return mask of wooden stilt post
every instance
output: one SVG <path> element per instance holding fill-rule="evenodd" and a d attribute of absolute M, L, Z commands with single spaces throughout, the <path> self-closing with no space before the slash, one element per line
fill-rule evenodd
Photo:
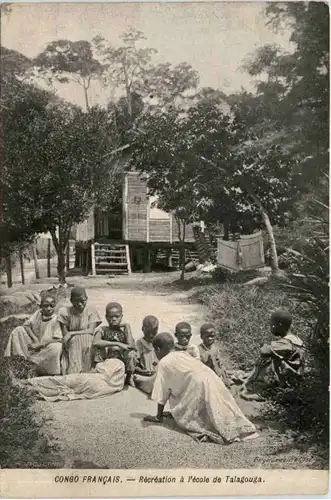
<path fill-rule="evenodd" d="M 20 249 L 19 254 L 20 265 L 21 275 L 22 284 L 24 285 L 25 283 L 24 266 L 24 260 L 23 251 L 24 250 Z"/>
<path fill-rule="evenodd" d="M 51 276 L 51 239 L 48 239 L 47 242 L 47 277 L 50 278 Z"/>
<path fill-rule="evenodd" d="M 33 261 L 34 259 L 35 275 L 36 279 L 40 279 L 40 273 L 38 260 L 37 256 L 36 247 L 34 243 L 30 246 L 32 247 Z"/>
<path fill-rule="evenodd" d="M 70 242 L 68 241 L 66 253 L 66 270 L 68 274 L 70 267 Z"/>
<path fill-rule="evenodd" d="M 92 275 L 95 276 L 96 274 L 96 270 L 95 253 L 95 244 L 93 240 L 91 243 L 91 257 Z"/>
<path fill-rule="evenodd" d="M 171 247 L 167 249 L 167 264 L 170 269 L 172 266 L 172 251 Z"/>
<path fill-rule="evenodd" d="M 127 264 L 128 274 L 130 275 L 132 271 L 131 268 L 131 263 L 130 256 L 129 245 L 126 245 L 126 256 Z"/>
<path fill-rule="evenodd" d="M 149 245 L 147 244 L 145 248 L 145 256 L 144 269 L 144 273 L 150 273 L 151 271 L 151 250 Z"/>
<path fill-rule="evenodd" d="M 6 257 L 6 268 L 7 280 L 7 284 L 8 288 L 11 288 L 13 284 L 12 279 L 12 270 L 11 255 L 10 255 Z"/>
<path fill-rule="evenodd" d="M 90 254 L 89 249 L 86 249 L 84 254 L 85 256 L 85 273 L 87 277 L 89 273 L 90 256 Z"/>

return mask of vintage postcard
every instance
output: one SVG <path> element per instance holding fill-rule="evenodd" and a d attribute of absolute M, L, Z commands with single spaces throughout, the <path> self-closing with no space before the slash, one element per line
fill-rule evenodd
<path fill-rule="evenodd" d="M 329 7 L 324 2 L 136 2 L 90 3 L 1 3 L 1 125 L 0 248 L 1 252 L 0 335 L 0 498 L 84 498 L 306 495 L 327 494 L 329 485 Z"/>

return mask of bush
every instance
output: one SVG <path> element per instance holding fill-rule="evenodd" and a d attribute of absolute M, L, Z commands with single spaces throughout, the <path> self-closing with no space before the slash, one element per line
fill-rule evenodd
<path fill-rule="evenodd" d="M 304 339 L 308 334 L 308 323 L 301 318 L 300 308 L 289 301 L 285 294 L 270 287 L 244 287 L 237 285 L 226 284 L 222 285 L 207 286 L 199 292 L 198 299 L 208 307 L 210 319 L 217 326 L 219 333 L 219 338 L 223 343 L 230 357 L 234 361 L 236 368 L 246 370 L 251 369 L 256 361 L 261 345 L 266 341 L 270 341 L 271 336 L 269 324 L 270 316 L 273 310 L 282 307 L 287 309 L 294 315 L 293 326 L 293 331 Z"/>
<path fill-rule="evenodd" d="M 306 302 L 299 302 L 293 299 L 280 287 L 271 283 L 268 287 L 243 287 L 231 284 L 217 285 L 209 285 L 199 290 L 197 297 L 208 308 L 210 321 L 214 322 L 218 330 L 218 335 L 226 352 L 232 361 L 235 369 L 250 370 L 256 361 L 262 343 L 271 341 L 269 322 L 271 311 L 282 306 L 293 314 L 293 324 L 292 331 L 304 340 L 307 360 L 307 372 L 302 382 L 293 389 L 274 389 L 267 392 L 267 403 L 261 408 L 262 416 L 281 422 L 292 430 L 301 434 L 306 446 L 319 446 L 317 456 L 323 455 L 323 467 L 327 467 L 327 455 L 329 420 L 329 395 L 328 390 L 329 376 L 327 339 L 328 331 L 325 321 L 317 324 Z M 321 341 L 311 341 L 317 335 Z M 315 331 L 321 327 L 324 333 Z"/>
<path fill-rule="evenodd" d="M 54 438 L 47 434 L 45 430 L 47 422 L 46 418 L 37 411 L 35 406 L 36 402 L 34 397 L 27 389 L 19 387 L 11 382 L 7 374 L 8 372 L 2 369 L 0 384 L 2 393 L 0 413 L 0 461 L 1 468 L 54 468 L 63 467 L 64 463 L 59 453 L 59 449 Z"/>
<path fill-rule="evenodd" d="M 237 271 L 232 271 L 219 267 L 214 270 L 213 274 L 213 278 L 215 282 L 220 283 L 228 283 L 241 284 L 249 281 L 262 275 L 256 269 Z"/>

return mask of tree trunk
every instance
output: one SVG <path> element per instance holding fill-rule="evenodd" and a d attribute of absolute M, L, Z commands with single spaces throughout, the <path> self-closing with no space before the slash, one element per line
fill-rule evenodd
<path fill-rule="evenodd" d="M 40 279 L 40 272 L 38 260 L 37 256 L 36 247 L 35 243 L 34 242 L 31 246 L 34 263 L 35 271 L 35 275 L 36 279 Z"/>
<path fill-rule="evenodd" d="M 20 249 L 19 254 L 20 265 L 21 273 L 21 279 L 23 286 L 25 283 L 24 266 L 24 260 L 23 251 L 24 250 Z"/>
<path fill-rule="evenodd" d="M 224 221 L 223 227 L 224 225 L 224 231 L 223 240 L 225 241 L 229 241 L 229 232 L 230 226 L 228 221 Z"/>
<path fill-rule="evenodd" d="M 175 216 L 175 219 L 177 223 L 178 229 L 178 237 L 180 244 L 180 268 L 181 272 L 180 277 L 180 281 L 184 281 L 185 279 L 185 234 L 186 226 L 185 221 L 182 220 Z"/>
<path fill-rule="evenodd" d="M 181 272 L 180 277 L 180 281 L 184 281 L 185 279 L 185 246 L 183 241 L 181 242 L 180 253 L 180 266 Z"/>
<path fill-rule="evenodd" d="M 54 229 L 50 230 L 55 249 L 56 249 L 58 262 L 57 265 L 58 278 L 60 284 L 66 284 L 66 274 L 65 270 L 66 266 L 66 252 L 70 234 L 70 229 L 62 230 L 60 226 L 58 230 L 60 236 L 57 238 L 56 232 Z"/>
<path fill-rule="evenodd" d="M 128 74 L 127 67 L 126 59 L 124 57 L 123 62 L 123 68 L 125 83 L 126 93 L 128 108 L 128 113 L 131 119 L 132 119 L 132 109 L 131 92 L 131 88 L 129 82 L 129 78 Z"/>
<path fill-rule="evenodd" d="M 66 260 L 66 252 L 64 248 L 62 248 L 59 252 L 57 256 L 58 258 L 57 270 L 58 272 L 58 277 L 60 284 L 65 284 L 66 280 L 65 266 Z"/>
<path fill-rule="evenodd" d="M 47 277 L 50 278 L 51 276 L 51 241 L 52 240 L 48 239 L 47 244 Z"/>
<path fill-rule="evenodd" d="M 13 284 L 12 279 L 12 268 L 11 255 L 7 255 L 9 256 L 6 256 L 6 266 L 7 284 L 8 288 L 11 288 Z"/>
<path fill-rule="evenodd" d="M 279 274 L 279 268 L 277 250 L 274 235 L 273 229 L 268 215 L 261 202 L 255 194 L 251 194 L 254 201 L 258 207 L 261 213 L 268 235 L 270 245 L 271 257 L 271 268 L 273 276 Z"/>
<path fill-rule="evenodd" d="M 88 90 L 88 86 L 87 88 L 84 84 L 84 94 L 86 109 L 86 111 L 89 111 L 90 107 L 89 105 Z"/>

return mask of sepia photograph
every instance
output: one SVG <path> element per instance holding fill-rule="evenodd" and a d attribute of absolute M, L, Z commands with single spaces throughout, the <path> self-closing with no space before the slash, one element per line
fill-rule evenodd
<path fill-rule="evenodd" d="M 329 486 L 329 9 L 325 2 L 200 2 L 1 3 L 0 96 L 0 146 L 1 168 L 0 201 L 0 498 L 118 497 L 327 494 Z"/>

